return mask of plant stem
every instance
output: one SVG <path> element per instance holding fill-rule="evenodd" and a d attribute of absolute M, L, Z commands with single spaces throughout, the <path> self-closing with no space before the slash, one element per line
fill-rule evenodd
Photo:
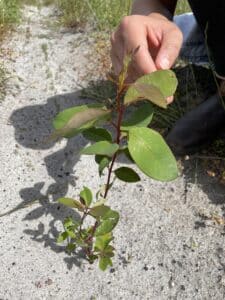
<path fill-rule="evenodd" d="M 79 230 L 80 237 L 81 237 L 82 227 L 83 224 L 85 219 L 88 214 L 88 210 L 86 209 L 83 214 L 82 218 L 81 219 Z"/>
<path fill-rule="evenodd" d="M 117 104 L 118 116 L 116 127 L 116 142 L 119 146 L 121 138 L 121 129 L 120 129 L 123 117 L 124 112 L 124 108 L 125 109 L 123 105 L 121 105 L 121 96 L 123 92 L 123 88 L 120 92 L 118 91 L 116 99 Z M 110 184 L 112 173 L 113 167 L 117 157 L 118 153 L 117 151 L 113 156 L 112 159 L 110 166 L 108 170 L 107 182 L 106 185 L 105 192 L 103 197 L 106 198 L 108 194 L 108 192 L 110 188 Z M 92 241 L 94 235 L 98 225 L 98 221 L 96 221 L 93 227 L 92 233 L 91 234 L 89 238 L 90 241 Z"/>
<path fill-rule="evenodd" d="M 120 91 L 119 92 L 119 88 L 117 91 L 117 95 L 116 100 L 118 116 L 117 122 L 116 124 L 112 122 L 111 123 L 116 129 L 116 142 L 119 146 L 121 139 L 121 125 L 125 108 L 121 103 L 121 97 L 124 91 L 124 85 Z M 110 183 L 114 164 L 116 160 L 118 153 L 117 151 L 113 156 L 112 159 L 108 172 L 107 181 L 104 196 L 102 197 L 106 198 L 108 194 L 108 192 L 110 188 Z M 90 244 L 90 248 L 89 246 L 87 250 L 86 248 L 86 252 L 89 257 L 92 253 L 92 249 L 91 251 L 92 245 L 92 241 L 96 230 L 100 222 L 96 221 L 92 229 L 92 231 L 90 235 L 86 241 Z M 84 219 L 88 213 L 87 211 L 86 211 L 83 216 L 81 222 L 82 225 Z"/>
<path fill-rule="evenodd" d="M 120 143 L 121 137 L 121 129 L 120 129 L 124 112 L 124 107 L 125 106 L 121 105 L 121 92 L 118 92 L 116 100 L 117 101 L 118 117 L 117 123 L 116 126 L 117 133 L 116 134 L 116 142 L 119 146 Z M 113 155 L 112 160 L 109 169 L 108 174 L 106 186 L 104 196 L 104 198 L 106 198 L 110 187 L 110 184 L 113 167 L 117 157 L 118 153 L 117 152 Z"/>

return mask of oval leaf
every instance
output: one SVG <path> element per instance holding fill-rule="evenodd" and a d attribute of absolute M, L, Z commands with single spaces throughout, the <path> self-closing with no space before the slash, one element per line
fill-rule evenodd
<path fill-rule="evenodd" d="M 130 128 L 135 127 L 144 127 L 149 125 L 153 117 L 153 106 L 149 103 L 144 103 L 136 110 L 132 113 L 128 120 L 123 122 L 121 128 L 122 131 L 128 131 Z"/>
<path fill-rule="evenodd" d="M 110 257 L 101 257 L 99 261 L 99 268 L 103 271 L 105 271 L 106 270 L 108 266 L 112 266 L 112 261 Z"/>
<path fill-rule="evenodd" d="M 79 209 L 79 210 L 83 211 L 84 207 L 79 201 L 69 198 L 61 198 L 57 200 L 59 201 L 58 202 L 68 207 L 75 208 Z"/>
<path fill-rule="evenodd" d="M 84 188 L 80 193 L 80 197 L 83 199 L 86 206 L 89 207 L 92 201 L 93 195 L 92 197 L 92 193 L 90 189 L 86 187 L 84 187 Z"/>
<path fill-rule="evenodd" d="M 112 231 L 117 224 L 119 220 L 119 213 L 115 211 L 111 210 L 107 211 L 102 218 L 103 221 L 101 223 L 97 228 L 96 233 L 95 231 L 95 236 L 99 236 L 104 235 Z"/>
<path fill-rule="evenodd" d="M 95 243 L 95 247 L 100 250 L 103 251 L 109 244 L 113 239 L 112 234 L 113 233 L 108 233 L 108 234 L 101 236 L 97 237 Z"/>
<path fill-rule="evenodd" d="M 56 130 L 51 136 L 50 139 L 54 139 L 60 137 L 66 137 L 68 138 L 74 136 L 79 133 L 88 128 L 92 127 L 99 121 L 103 119 L 107 119 L 109 116 L 111 111 L 106 109 L 103 105 L 94 104 L 92 105 L 86 105 L 75 107 L 70 108 L 63 111 L 59 113 L 53 121 L 53 125 Z"/>
<path fill-rule="evenodd" d="M 99 175 L 102 176 L 104 169 L 109 166 L 110 161 L 111 161 L 108 157 L 99 155 L 96 155 L 95 158 L 96 163 L 99 165 Z"/>
<path fill-rule="evenodd" d="M 138 91 L 140 99 L 146 99 L 150 101 L 158 106 L 163 108 L 167 108 L 167 103 L 166 99 L 158 88 L 151 84 L 139 83 L 138 82 L 134 84 L 135 89 Z"/>
<path fill-rule="evenodd" d="M 129 151 L 133 159 L 139 168 L 148 176 L 154 179 L 162 181 L 170 181 L 176 178 L 178 175 L 177 163 L 170 149 L 165 142 L 160 134 L 153 130 L 148 128 L 143 128 L 134 128 L 129 131 L 129 138 L 128 145 Z"/>
<path fill-rule="evenodd" d="M 150 92 L 149 88 L 146 88 L 146 85 L 153 86 L 155 87 L 154 91 L 156 95 L 154 99 L 158 97 L 162 100 L 160 95 L 158 91 L 161 93 L 164 98 L 164 102 L 163 107 L 165 107 L 166 101 L 165 103 L 167 97 L 171 96 L 175 93 L 177 86 L 177 80 L 176 76 L 174 72 L 170 70 L 159 70 L 143 76 L 138 79 L 137 80 L 134 84 L 130 86 L 124 98 L 124 102 L 125 104 L 129 104 L 133 102 L 138 100 L 139 98 L 143 99 Z M 152 99 L 148 99 L 152 101 L 153 101 L 153 96 Z M 153 88 L 151 88 L 152 92 L 153 94 Z M 140 90 L 141 89 L 144 91 L 140 92 Z M 162 104 L 160 101 L 159 102 Z"/>
<path fill-rule="evenodd" d="M 104 220 L 98 227 L 95 233 L 95 236 L 99 236 L 104 235 L 112 231 L 113 229 L 116 225 L 114 221 L 115 220 Z"/>
<path fill-rule="evenodd" d="M 80 153 L 80 154 L 93 155 L 104 155 L 110 157 L 112 157 L 119 148 L 118 144 L 114 144 L 107 141 L 101 141 L 83 149 Z"/>
<path fill-rule="evenodd" d="M 121 167 L 114 171 L 117 178 L 118 178 L 122 181 L 127 182 L 133 183 L 131 182 L 136 182 L 140 181 L 140 177 L 139 176 L 135 171 L 130 168 L 126 167 Z"/>
<path fill-rule="evenodd" d="M 110 209 L 109 207 L 104 205 L 99 205 L 101 206 L 96 206 L 90 209 L 90 214 L 94 217 L 101 217 L 105 215 Z"/>
<path fill-rule="evenodd" d="M 107 141 L 112 142 L 112 137 L 110 132 L 103 128 L 94 128 L 94 127 L 87 130 L 86 130 L 82 133 L 85 138 L 91 141 L 97 142 L 106 140 Z"/>

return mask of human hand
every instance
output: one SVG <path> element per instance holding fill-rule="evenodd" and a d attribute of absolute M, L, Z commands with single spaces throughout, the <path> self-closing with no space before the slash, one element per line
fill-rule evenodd
<path fill-rule="evenodd" d="M 129 69 L 127 81 L 132 82 L 142 75 L 147 74 L 160 69 L 170 69 L 174 63 L 179 54 L 183 39 L 180 29 L 172 22 L 162 15 L 157 13 L 153 13 L 148 16 L 134 15 L 124 17 L 117 30 L 111 35 L 111 56 L 112 64 L 115 74 L 118 75 L 122 68 L 125 55 L 134 51 L 139 45 L 139 50 L 134 54 Z M 171 97 L 168 101 L 169 102 L 173 101 Z"/>

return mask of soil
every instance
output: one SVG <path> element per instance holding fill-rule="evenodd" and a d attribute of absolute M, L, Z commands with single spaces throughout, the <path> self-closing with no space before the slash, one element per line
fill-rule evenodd
<path fill-rule="evenodd" d="M 97 167 L 92 157 L 78 155 L 80 149 L 88 143 L 83 137 L 77 137 L 69 141 L 64 140 L 58 143 L 44 143 L 45 138 L 52 132 L 51 119 L 61 110 L 67 107 L 93 101 L 81 98 L 81 88 L 87 86 L 89 80 L 97 78 L 86 74 L 85 67 L 96 64 L 96 58 L 93 52 L 94 38 L 85 32 L 71 32 L 56 26 L 57 18 L 54 6 L 39 8 L 25 5 L 23 21 L 5 41 L 2 48 L 5 66 L 11 75 L 7 83 L 6 97 L 0 104 L 0 158 L 1 162 L 0 185 L 1 200 L 0 211 L 3 215 L 0 219 L 0 299 L 149 299 L 153 300 L 176 299 L 210 299 L 221 300 L 225 298 L 225 186 L 213 176 L 207 176 L 207 170 L 202 163 L 203 158 L 191 157 L 184 162 L 180 177 L 171 183 L 156 182 L 143 176 L 141 183 L 129 185 L 118 181 L 112 189 L 109 201 L 113 208 L 120 212 L 121 218 L 115 233 L 115 241 L 116 255 L 113 260 L 114 266 L 103 274 L 96 265 L 90 265 L 79 255 L 68 256 L 65 252 L 65 247 L 57 244 L 56 239 L 64 218 L 69 215 L 77 217 L 76 213 L 59 205 L 56 200 L 63 196 L 75 197 L 85 183 L 95 190 L 101 181 L 96 177 Z M 121 160 L 118 165 L 127 163 Z"/>

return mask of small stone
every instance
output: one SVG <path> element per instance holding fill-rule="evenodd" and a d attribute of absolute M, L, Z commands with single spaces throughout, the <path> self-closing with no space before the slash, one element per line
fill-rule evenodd
<path fill-rule="evenodd" d="M 46 285 L 51 285 L 53 282 L 49 277 L 45 282 Z"/>
<path fill-rule="evenodd" d="M 174 283 L 173 278 L 171 275 L 169 282 L 168 281 L 169 288 L 173 288 L 175 285 L 175 281 Z"/>
<path fill-rule="evenodd" d="M 143 269 L 143 270 L 148 271 L 148 268 L 146 264 Z"/>

